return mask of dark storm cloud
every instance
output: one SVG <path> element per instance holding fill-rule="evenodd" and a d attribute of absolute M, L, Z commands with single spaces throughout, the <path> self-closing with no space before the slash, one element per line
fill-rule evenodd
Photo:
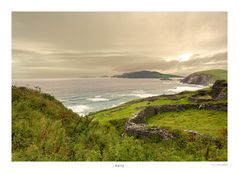
<path fill-rule="evenodd" d="M 17 78 L 46 77 L 82 77 L 110 75 L 126 72 L 140 70 L 156 70 L 161 72 L 181 74 L 187 74 L 195 71 L 213 68 L 227 68 L 227 13 L 212 13 L 208 12 L 198 13 L 99 13 L 50 13 L 46 12 L 36 13 L 31 13 L 17 12 L 13 14 L 12 22 L 13 44 L 13 77 Z"/>

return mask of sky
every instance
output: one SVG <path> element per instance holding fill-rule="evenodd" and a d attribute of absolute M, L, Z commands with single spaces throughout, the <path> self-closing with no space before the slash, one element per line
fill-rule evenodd
<path fill-rule="evenodd" d="M 227 12 L 12 12 L 12 74 L 13 78 L 66 78 L 87 77 L 110 76 L 132 71 L 148 70 L 181 75 L 187 75 L 193 72 L 211 69 L 227 69 Z"/>

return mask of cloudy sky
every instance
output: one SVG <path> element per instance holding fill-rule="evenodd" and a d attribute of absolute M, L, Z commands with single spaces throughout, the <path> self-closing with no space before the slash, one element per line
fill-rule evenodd
<path fill-rule="evenodd" d="M 195 71 L 219 68 L 222 69 L 227 69 L 227 13 L 223 12 L 201 13 L 177 13 L 173 12 L 169 13 L 156 12 L 134 13 L 130 12 L 116 13 L 89 13 L 81 12 L 77 13 L 69 12 L 65 13 L 61 12 L 54 13 L 44 12 L 14 12 L 12 15 L 12 66 L 13 78 L 54 78 L 108 76 L 134 71 L 145 70 L 154 70 L 159 72 L 186 75 Z"/>

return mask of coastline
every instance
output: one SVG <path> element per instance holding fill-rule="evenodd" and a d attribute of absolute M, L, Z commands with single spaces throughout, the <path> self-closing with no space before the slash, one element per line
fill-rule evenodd
<path fill-rule="evenodd" d="M 36 86 L 40 88 L 42 92 L 48 93 L 54 96 L 64 104 L 68 108 L 75 112 L 80 116 L 84 116 L 90 113 L 119 106 L 124 103 L 137 99 L 141 99 L 149 97 L 158 96 L 165 94 L 175 94 L 184 91 L 193 91 L 204 88 L 205 86 L 196 85 L 192 84 L 185 84 L 181 83 L 179 79 L 167 80 L 154 79 L 148 78 L 138 79 L 118 78 L 99 77 L 95 78 L 73 78 L 37 79 L 13 79 L 13 84 L 17 86 L 25 86 L 29 88 L 35 88 Z"/>
<path fill-rule="evenodd" d="M 85 105 L 67 106 L 66 107 L 76 113 L 80 116 L 88 116 L 88 115 L 103 111 L 108 110 L 109 110 L 116 107 L 121 106 L 130 102 L 133 102 L 137 100 L 145 99 L 150 98 L 159 97 L 163 95 L 175 95 L 185 91 L 195 91 L 203 89 L 208 87 L 210 86 L 206 86 L 198 85 L 198 87 L 190 87 L 186 86 L 184 87 L 176 87 L 176 89 L 170 89 L 168 90 L 169 92 L 157 95 L 158 94 L 149 94 L 141 97 L 132 99 L 125 102 L 122 102 L 118 104 L 116 104 L 110 107 L 101 109 L 99 110 L 86 113 L 82 113 L 82 111 L 86 110 L 90 110 L 91 108 Z M 109 101 L 109 100 L 104 98 L 101 100 Z M 149 95 L 151 96 L 148 96 Z"/>

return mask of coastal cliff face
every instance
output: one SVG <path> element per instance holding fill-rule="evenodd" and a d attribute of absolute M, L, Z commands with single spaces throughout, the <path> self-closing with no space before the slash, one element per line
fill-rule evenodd
<path fill-rule="evenodd" d="M 182 83 L 194 84 L 203 85 L 207 85 L 211 84 L 215 81 L 211 75 L 199 74 L 192 74 L 181 80 Z"/>
<path fill-rule="evenodd" d="M 181 80 L 182 83 L 194 84 L 201 85 L 208 85 L 212 84 L 217 80 L 227 80 L 227 71 L 225 70 L 220 69 L 216 69 L 214 70 L 210 70 L 197 72 L 193 73 Z"/>

